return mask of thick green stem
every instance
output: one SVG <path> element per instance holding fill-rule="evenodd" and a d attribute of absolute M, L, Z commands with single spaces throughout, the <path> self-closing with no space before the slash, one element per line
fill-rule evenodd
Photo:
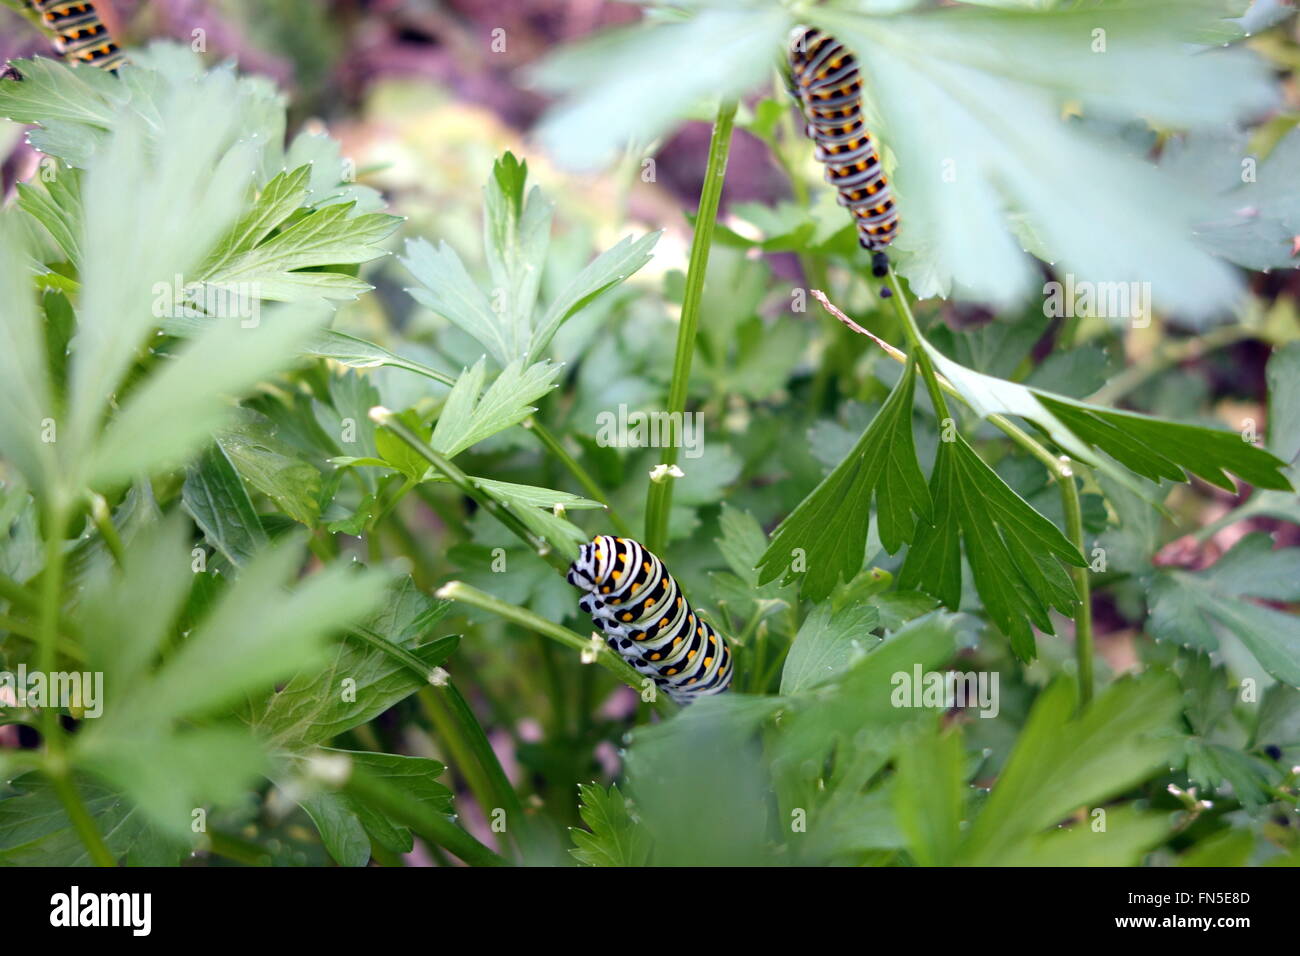
<path fill-rule="evenodd" d="M 640 692 L 648 678 L 640 674 L 602 641 L 596 642 L 562 626 L 556 624 L 526 609 L 500 600 L 463 582 L 454 581 L 445 585 L 436 592 L 436 597 L 453 600 L 486 610 L 577 651 L 594 655 L 594 660 L 629 686 Z M 672 712 L 677 707 L 666 695 L 656 694 L 656 701 L 662 709 Z"/>
<path fill-rule="evenodd" d="M 459 827 L 447 817 L 359 767 L 354 765 L 343 788 L 346 793 L 376 808 L 389 817 L 409 827 L 424 839 L 448 850 L 471 866 L 508 866 L 509 862 Z"/>
<path fill-rule="evenodd" d="M 737 104 L 732 100 L 721 105 L 714 125 L 690 254 L 667 409 L 672 421 L 680 421 L 684 415 L 704 284 L 725 174 Z M 647 492 L 646 519 L 646 545 L 653 552 L 662 551 L 667 539 L 668 516 L 671 506 L 674 479 L 667 474 L 662 481 L 652 481 Z M 662 465 L 675 466 L 678 456 L 678 441 L 674 440 L 663 451 Z"/>
<path fill-rule="evenodd" d="M 574 477 L 590 497 L 604 505 L 611 523 L 619 536 L 634 537 L 630 527 L 617 512 L 606 495 L 589 473 L 563 446 L 559 439 L 535 418 L 529 418 L 524 423 L 524 427 L 532 431 L 547 449 Z"/>

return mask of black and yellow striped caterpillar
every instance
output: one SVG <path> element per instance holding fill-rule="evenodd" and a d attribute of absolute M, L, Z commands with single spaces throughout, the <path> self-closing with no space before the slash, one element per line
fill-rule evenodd
<path fill-rule="evenodd" d="M 807 133 L 816 143 L 816 158 L 826 166 L 826 179 L 839 191 L 838 201 L 853 213 L 861 246 L 872 253 L 873 274 L 880 278 L 888 272 L 888 258 L 884 250 L 898 234 L 899 218 L 878 155 L 863 118 L 861 106 L 861 80 L 855 56 L 836 39 L 813 28 L 799 27 L 792 33 L 789 58 L 791 93 L 797 99 L 807 122 Z"/>
<path fill-rule="evenodd" d="M 28 5 L 37 13 L 46 27 L 56 34 L 55 46 L 58 52 L 72 64 L 89 64 L 114 72 L 124 63 L 125 55 L 114 41 L 91 0 L 27 0 Z"/>
<path fill-rule="evenodd" d="M 566 578 L 571 585 L 587 592 L 579 601 L 579 607 L 591 616 L 596 627 L 603 631 L 607 643 L 641 673 L 652 678 L 673 700 L 684 704 L 696 698 L 720 693 L 728 688 L 733 672 L 731 652 L 724 638 L 695 613 L 661 560 L 636 541 L 604 535 L 581 547 L 578 559 L 570 566 Z"/>

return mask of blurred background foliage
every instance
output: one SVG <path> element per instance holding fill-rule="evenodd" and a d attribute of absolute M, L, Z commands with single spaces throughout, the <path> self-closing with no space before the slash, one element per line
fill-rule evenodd
<path fill-rule="evenodd" d="M 367 792 L 329 787 L 331 746 L 359 765 L 510 858 L 589 863 L 1295 863 L 1299 858 L 1300 693 L 1273 675 L 1300 663 L 1296 616 L 1300 513 L 1294 493 L 1188 483 L 1147 487 L 1165 513 L 1102 479 L 1082 487 L 1086 540 L 1108 556 L 1094 595 L 1101 695 L 1077 716 L 1067 618 L 1023 665 L 966 586 L 959 614 L 933 613 L 934 598 L 893 585 L 901 564 L 871 531 L 860 573 L 815 609 L 753 571 L 771 530 L 845 457 L 900 377 L 898 365 L 793 292 L 814 287 L 886 341 L 903 343 L 771 69 L 794 13 L 778 3 L 700 3 L 694 12 L 596 0 L 338 0 L 100 0 L 126 47 L 201 34 L 209 67 L 228 58 L 285 91 L 288 137 L 368 214 L 404 216 L 324 263 L 375 287 L 326 316 L 293 305 L 265 364 L 225 393 L 247 396 L 205 451 L 157 457 L 152 481 L 120 483 L 105 504 L 140 565 L 113 566 L 103 529 L 86 513 L 53 537 L 68 546 L 69 608 L 84 623 L 89 661 L 130 646 L 143 703 L 73 735 L 85 805 L 127 861 L 279 864 L 452 863 L 434 823 Z M 814 13 L 869 57 L 869 109 L 908 214 L 897 263 L 919 296 L 918 315 L 939 351 L 981 373 L 1183 422 L 1247 431 L 1288 464 L 1300 450 L 1300 282 L 1290 262 L 1300 248 L 1298 27 L 1290 4 L 857 1 L 826 5 Z M 668 722 L 603 672 L 491 612 L 428 597 L 452 578 L 585 634 L 573 590 L 501 524 L 368 422 L 373 404 L 408 413 L 438 450 L 447 388 L 486 348 L 412 289 L 426 283 L 410 240 L 447 244 L 486 291 L 493 247 L 483 225 L 495 162 L 509 149 L 555 209 L 540 301 L 550 304 L 596 254 L 663 229 L 647 262 L 565 323 L 540 357 L 564 366 L 511 393 L 515 416 L 456 460 L 469 475 L 588 496 L 561 459 L 518 422 L 531 406 L 634 530 L 642 528 L 652 450 L 600 448 L 593 436 L 600 411 L 659 407 L 668 382 L 694 211 L 704 175 L 713 95 L 743 93 L 689 392 L 709 437 L 676 489 L 666 558 L 690 595 L 738 645 L 740 694 L 699 704 Z M 85 851 L 45 781 L 14 762 L 0 804 L 0 863 L 85 862 Z M 1100 318 L 1045 318 L 1036 292 L 1053 271 L 1023 249 L 1085 276 L 1155 281 L 1157 314 L 1141 329 Z M 999 675 L 998 718 L 890 708 L 890 674 L 916 663 Z M 7 531 L 0 569 L 20 585 L 39 585 L 51 537 L 17 468 L 5 461 L 0 514 Z M 1060 528 L 1062 507 L 1043 470 L 974 416 L 962 430 L 1007 485 Z M 213 637 L 235 627 L 256 663 L 259 635 L 277 634 L 278 651 L 228 680 L 247 706 L 217 696 L 193 710 L 203 675 L 227 668 Z M 427 686 L 337 626 L 347 621 L 452 674 L 450 686 Z M 4 193 L 38 175 L 39 156 L 16 121 L 0 126 Z M 308 335 L 326 324 L 401 356 L 389 364 L 344 360 Z M 1106 20 L 1116 56 L 1100 64 L 1063 45 L 1061 25 Z M 193 544 L 205 545 L 234 584 L 166 581 Z M 46 55 L 49 42 L 1 7 L 0 57 Z M 24 611 L 10 594 L 0 668 L 28 659 Z M 919 462 L 930 473 L 940 426 L 923 398 L 913 421 Z M 342 674 L 371 689 L 357 706 L 316 709 Z M 562 519 L 589 533 L 609 532 L 606 514 L 570 497 Z M 0 726 L 10 757 L 40 742 L 35 719 Z M 926 182 L 944 156 L 957 157 L 959 193 Z M 503 836 L 491 827 L 494 808 L 518 806 L 528 824 Z M 798 642 L 826 669 L 822 683 L 783 657 Z M 358 425 L 364 455 L 330 441 L 348 419 Z M 194 841 L 187 807 L 211 807 L 208 838 Z M 134 609 L 159 598 L 173 612 L 141 628 Z M 262 611 L 289 599 L 299 626 L 286 642 L 287 618 Z M 160 51 L 150 65 L 177 71 L 183 55 Z M 1241 183 L 1243 153 L 1259 161 L 1255 182 Z M 294 348 L 335 361 L 290 362 Z M 267 172 L 296 164 L 273 150 Z M 291 598 L 275 589 L 302 572 Z M 1281 648 L 1265 667 L 1259 645 Z"/>

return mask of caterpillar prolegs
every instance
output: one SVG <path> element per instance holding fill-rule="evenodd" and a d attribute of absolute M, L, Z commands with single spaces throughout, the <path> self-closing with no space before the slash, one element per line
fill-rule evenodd
<path fill-rule="evenodd" d="M 839 191 L 838 202 L 852 212 L 861 246 L 871 252 L 873 274 L 880 278 L 888 273 L 888 258 L 885 249 L 895 238 L 900 220 L 873 141 L 865 126 L 861 105 L 861 78 L 854 54 L 836 39 L 814 28 L 796 28 L 791 38 L 789 58 L 791 93 L 798 101 L 807 123 L 807 134 L 816 142 L 816 158 L 826 166 L 826 180 Z"/>
<path fill-rule="evenodd" d="M 725 639 L 696 614 L 662 561 L 639 543 L 630 539 L 601 535 L 580 549 L 579 557 L 569 568 L 566 581 L 587 593 L 579 600 L 579 608 L 590 614 L 596 627 L 603 631 L 607 643 L 641 673 L 649 677 L 679 704 L 727 690 L 733 674 L 732 657 Z"/>

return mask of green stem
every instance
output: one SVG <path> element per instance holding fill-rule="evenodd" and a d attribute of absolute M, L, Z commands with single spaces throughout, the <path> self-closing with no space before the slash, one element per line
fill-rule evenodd
<path fill-rule="evenodd" d="M 462 774 L 482 806 L 488 810 L 498 807 L 506 809 L 508 823 L 522 828 L 525 817 L 517 796 L 478 722 L 459 691 L 451 683 L 437 684 L 432 680 L 433 670 L 409 651 L 362 626 L 349 629 L 349 635 L 359 639 L 404 665 L 421 680 L 431 685 L 421 689 L 419 695 L 428 715 L 444 741 L 456 753 Z M 476 775 L 471 768 L 476 762 L 484 775 Z"/>
<path fill-rule="evenodd" d="M 705 278 L 725 174 L 737 104 L 729 100 L 720 106 L 713 130 L 691 248 L 667 407 L 671 420 L 677 421 L 684 414 Z M 674 479 L 666 475 L 661 482 L 651 481 L 647 494 L 646 515 L 646 545 L 653 552 L 661 552 L 666 542 Z M 673 466 L 678 458 L 678 441 L 672 441 L 663 450 L 663 464 Z"/>
<path fill-rule="evenodd" d="M 449 683 L 421 688 L 419 700 L 441 743 L 447 747 L 459 772 L 487 818 L 492 819 L 497 808 L 505 812 L 506 832 L 517 848 L 522 849 L 521 831 L 526 825 L 526 817 L 517 796 L 478 721 L 457 689 Z"/>
<path fill-rule="evenodd" d="M 387 409 L 376 408 L 371 410 L 371 416 L 381 426 L 389 429 L 417 453 L 437 469 L 461 492 L 475 501 L 521 539 L 532 550 L 558 570 L 566 573 L 570 563 L 560 554 L 556 553 L 549 543 L 536 535 L 502 504 L 476 486 L 470 478 L 447 458 L 432 448 Z"/>
<path fill-rule="evenodd" d="M 1070 567 L 1070 573 L 1074 580 L 1078 606 L 1075 618 L 1075 647 L 1079 688 L 1080 706 L 1086 706 L 1092 698 L 1094 683 L 1093 667 L 1094 653 L 1089 569 L 1087 565 L 1080 567 Z M 1086 559 L 1085 545 L 1080 498 L 1068 460 L 1063 458 L 1060 462 L 1064 473 L 1058 480 L 1061 491 L 1068 537 Z"/>
<path fill-rule="evenodd" d="M 431 682 L 436 669 L 431 667 L 405 648 L 361 625 L 348 628 L 347 634 L 367 644 L 407 667 L 424 682 Z"/>
<path fill-rule="evenodd" d="M 113 522 L 111 512 L 103 495 L 93 494 L 91 498 L 91 512 L 93 520 L 114 559 L 115 563 L 119 569 L 125 565 L 125 551 L 116 527 Z"/>
<path fill-rule="evenodd" d="M 354 764 L 343 788 L 348 794 L 374 807 L 393 819 L 409 827 L 424 839 L 451 852 L 471 866 L 506 866 L 510 863 L 459 827 L 445 816 Z"/>
<path fill-rule="evenodd" d="M 59 722 L 59 709 L 53 705 L 41 708 L 41 731 L 45 747 L 44 771 L 50 779 L 69 819 L 95 865 L 109 867 L 116 866 L 116 859 L 108 847 L 75 787 L 65 749 L 64 731 Z M 59 506 L 50 506 L 46 525 L 45 560 L 41 578 L 39 629 L 37 636 L 37 668 L 48 677 L 54 672 L 57 654 L 64 557 L 62 531 L 67 516 Z"/>
<path fill-rule="evenodd" d="M 903 326 L 906 335 L 912 348 L 912 353 L 920 369 L 941 427 L 950 416 L 937 373 L 934 368 L 932 360 L 924 345 L 924 339 L 896 274 L 890 266 L 888 273 L 887 280 L 892 292 L 891 300 Z"/>
<path fill-rule="evenodd" d="M 630 527 L 621 517 L 602 490 L 589 473 L 563 446 L 559 439 L 533 416 L 524 422 L 524 427 L 532 431 L 552 455 L 557 458 L 579 483 L 590 497 L 604 505 L 611 523 L 619 536 L 626 537 L 634 537 Z"/>
<path fill-rule="evenodd" d="M 526 609 L 500 600 L 463 582 L 452 581 L 439 589 L 435 594 L 439 598 L 458 601 L 488 611 L 580 652 L 595 652 L 595 661 L 639 693 L 648 678 L 640 674 L 602 641 L 597 649 L 592 640 L 562 626 L 556 624 Z M 667 695 L 656 694 L 656 702 L 667 712 L 675 712 L 676 706 Z"/>
<path fill-rule="evenodd" d="M 447 709 L 460 728 L 464 739 L 487 778 L 489 787 L 495 795 L 493 799 L 493 807 L 500 807 L 506 811 L 508 825 L 517 845 L 521 843 L 518 833 L 527 826 L 527 819 L 517 793 L 503 769 L 485 732 L 464 697 L 452 682 L 442 687 L 430 688 L 430 693 L 444 698 Z"/>

